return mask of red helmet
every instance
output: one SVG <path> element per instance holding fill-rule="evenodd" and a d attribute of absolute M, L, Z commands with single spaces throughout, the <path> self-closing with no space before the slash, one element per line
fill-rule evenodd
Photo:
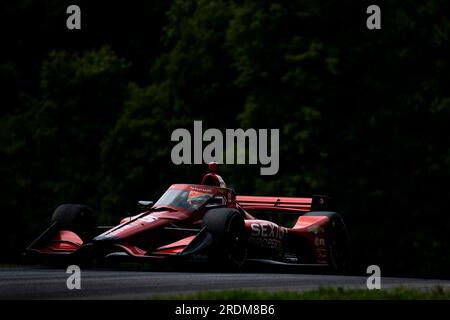
<path fill-rule="evenodd" d="M 217 162 L 210 162 L 208 165 L 210 173 L 206 174 L 203 178 L 201 184 L 219 187 L 226 187 L 226 185 L 222 177 L 217 174 L 218 165 Z"/>

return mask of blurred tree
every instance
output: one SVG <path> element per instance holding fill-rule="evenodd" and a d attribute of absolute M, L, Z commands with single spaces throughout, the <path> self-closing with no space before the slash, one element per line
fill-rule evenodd
<path fill-rule="evenodd" d="M 0 83 L 5 103 L 0 113 L 0 173 L 2 180 L 0 199 L 12 225 L 26 225 L 2 236 L 12 252 L 44 226 L 52 209 L 61 202 L 78 201 L 93 205 L 104 222 L 114 222 L 123 212 L 134 209 L 135 200 L 151 197 L 153 201 L 172 182 L 197 182 L 206 168 L 197 165 L 175 166 L 170 162 L 171 132 L 178 127 L 191 128 L 193 120 L 202 120 L 205 128 L 280 128 L 280 170 L 277 176 L 259 176 L 257 166 L 224 166 L 222 174 L 226 181 L 240 193 L 294 195 L 330 193 L 350 226 L 357 271 L 364 271 L 367 264 L 379 264 L 385 274 L 449 276 L 450 258 L 443 253 L 450 243 L 449 193 L 447 183 L 450 177 L 450 147 L 449 45 L 450 27 L 448 2 L 443 0 L 380 2 L 383 29 L 374 31 L 366 29 L 367 3 L 331 0 L 317 1 L 176 0 L 168 1 L 144 1 L 126 7 L 85 3 L 87 28 L 77 34 L 58 29 L 61 5 L 54 1 L 47 2 L 44 9 L 33 0 L 21 5 L 8 1 L 2 4 L 1 30 L 17 21 L 18 36 L 4 35 L 7 42 L 0 65 Z M 30 16 L 35 8 L 46 18 L 40 20 Z M 24 26 L 28 18 L 37 27 L 29 32 Z M 48 36 L 39 41 L 39 34 Z"/>
<path fill-rule="evenodd" d="M 126 86 L 127 62 L 117 57 L 108 47 L 95 51 L 90 51 L 83 54 L 71 54 L 64 52 L 52 52 L 44 63 L 41 72 L 41 98 L 30 100 L 26 112 L 2 118 L 0 151 L 3 156 L 2 170 L 4 181 L 1 194 L 2 202 L 11 214 L 6 217 L 12 226 L 17 226 L 16 232 L 23 235 L 36 228 L 45 226 L 53 209 L 62 202 L 84 202 L 92 204 L 98 203 L 99 197 L 97 189 L 99 179 L 100 155 L 100 144 L 115 122 L 118 113 L 122 108 Z M 21 244 L 28 239 L 21 238 Z"/>

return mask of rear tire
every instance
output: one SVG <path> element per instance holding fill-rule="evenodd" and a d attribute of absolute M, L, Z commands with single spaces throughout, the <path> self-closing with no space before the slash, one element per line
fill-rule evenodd
<path fill-rule="evenodd" d="M 227 270 L 235 270 L 241 267 L 245 261 L 247 253 L 247 243 L 245 225 L 243 217 L 237 210 L 226 208 L 217 208 L 208 211 L 203 218 L 203 225 L 213 237 L 214 241 L 214 245 L 210 250 L 208 255 L 209 259 L 216 267 L 223 268 Z"/>
<path fill-rule="evenodd" d="M 325 242 L 327 253 L 327 261 L 330 267 L 331 271 L 339 273 L 344 273 L 349 270 L 350 258 L 350 243 L 348 233 L 344 222 L 341 216 L 335 212 L 327 212 L 310 212 L 305 214 L 305 216 L 326 216 L 329 218 L 329 222 L 326 227 L 325 232 Z"/>

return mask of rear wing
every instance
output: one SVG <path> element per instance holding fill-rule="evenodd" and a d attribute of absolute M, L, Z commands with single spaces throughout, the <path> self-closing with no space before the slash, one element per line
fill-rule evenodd
<path fill-rule="evenodd" d="M 304 198 L 290 197 L 257 196 L 252 196 L 236 195 L 236 202 L 244 209 L 249 211 L 260 210 L 273 210 L 289 212 L 305 212 L 323 210 L 329 210 L 329 205 L 330 197 L 323 195 L 314 195 L 311 197 Z"/>

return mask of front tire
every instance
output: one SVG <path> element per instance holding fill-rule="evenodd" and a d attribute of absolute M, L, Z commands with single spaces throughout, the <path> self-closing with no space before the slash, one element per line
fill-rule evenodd
<path fill-rule="evenodd" d="M 51 222 L 54 223 L 56 222 L 59 228 L 64 230 L 68 230 L 72 231 L 76 233 L 84 240 L 90 236 L 95 227 L 94 211 L 89 207 L 84 205 L 76 204 L 63 204 L 58 206 L 52 215 Z"/>
<path fill-rule="evenodd" d="M 203 225 L 213 237 L 214 241 L 214 245 L 210 250 L 208 255 L 209 259 L 215 266 L 229 270 L 235 270 L 241 267 L 245 261 L 247 253 L 247 243 L 245 225 L 243 217 L 237 210 L 226 208 L 217 208 L 208 211 L 203 218 Z"/>

